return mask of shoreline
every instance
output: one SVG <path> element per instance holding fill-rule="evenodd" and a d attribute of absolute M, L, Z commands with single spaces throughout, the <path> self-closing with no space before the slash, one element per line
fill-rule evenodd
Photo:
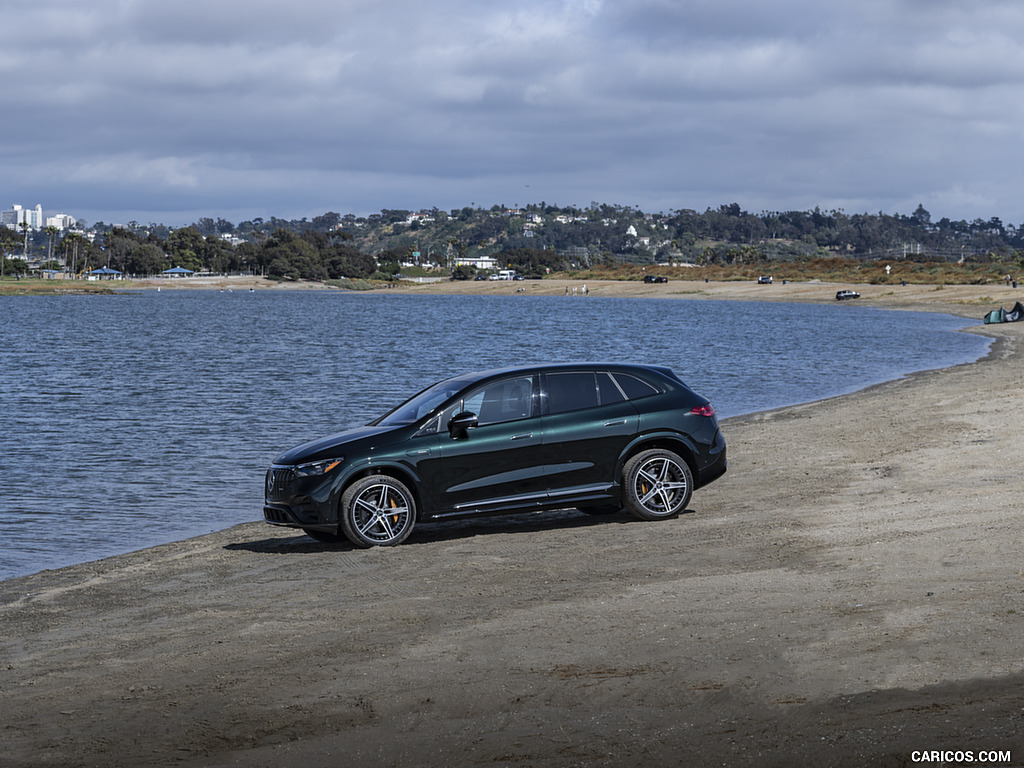
<path fill-rule="evenodd" d="M 772 288 L 747 282 L 729 281 L 705 285 L 700 292 L 667 288 L 665 284 L 644 284 L 637 281 L 608 280 L 589 283 L 594 298 L 616 298 L 739 301 L 744 302 L 760 300 L 747 297 L 752 287 L 755 294 Z M 380 289 L 356 292 L 361 295 L 372 294 L 414 293 L 418 295 L 522 295 L 517 293 L 518 283 L 492 281 L 488 283 L 468 281 L 411 286 L 406 284 L 399 289 Z M 860 306 L 915 311 L 940 312 L 969 319 L 974 306 L 969 298 L 959 304 L 939 305 L 921 298 L 945 287 L 918 285 L 917 291 L 900 297 L 899 307 L 892 302 L 868 301 Z M 227 278 L 152 279 L 135 281 L 162 285 L 173 284 L 183 290 L 224 291 L 228 281 L 237 281 L 231 287 L 244 292 L 251 286 L 262 285 L 264 291 L 281 289 L 275 282 L 260 278 L 235 276 Z M 795 296 L 778 294 L 762 299 L 782 302 L 826 304 L 831 303 L 820 299 L 821 295 L 834 296 L 835 285 L 814 281 L 806 284 L 789 284 L 797 292 Z M 798 406 L 849 396 L 863 390 L 889 383 L 882 380 L 851 391 L 719 418 L 723 423 Z M 39 570 L 47 572 L 144 550 L 162 544 L 156 543 L 137 550 L 118 551 L 63 565 L 52 565 Z M 581 281 L 555 280 L 529 295 L 566 296 L 565 286 L 574 286 Z M 286 283 L 285 291 L 340 291 L 334 287 L 306 281 Z M 979 289 L 971 286 L 956 286 L 962 289 L 957 295 L 968 297 Z M 40 572 L 0 577 L 1 582 Z M 922 371 L 912 371 L 897 376 L 904 379 Z M 123 295 L 138 293 L 139 289 L 118 291 Z M 977 334 L 992 338 L 981 330 L 985 326 L 978 326 Z M 584 296 L 568 294 L 567 298 L 582 300 Z M 855 302 L 844 302 L 843 307 L 854 306 Z M 963 332 L 971 332 L 971 327 L 958 329 Z M 141 290 L 150 290 L 152 286 L 142 286 Z M 651 295 L 651 288 L 661 295 Z M 197 533 L 184 538 L 204 535 Z"/>
<path fill-rule="evenodd" d="M 846 305 L 942 312 L 978 320 L 979 325 L 988 310 L 1002 306 L 1012 307 L 1019 298 L 1024 299 L 1024 286 L 1018 289 L 1002 284 L 973 285 L 899 284 L 829 283 L 816 280 L 760 285 L 752 281 L 728 281 L 674 280 L 660 284 L 646 284 L 639 281 L 547 278 L 543 280 L 507 281 L 444 281 L 420 284 L 403 281 L 394 287 L 350 292 L 361 294 L 397 293 L 407 294 L 557 296 L 580 300 L 607 297 L 706 300 L 772 301 L 836 304 L 835 295 L 838 290 L 856 290 L 862 297 L 842 303 Z M 142 279 L 114 286 L 120 292 L 161 289 L 174 290 L 283 290 L 348 291 L 320 283 L 307 281 L 278 282 L 258 277 L 237 276 L 221 278 Z M 581 289 L 585 284 L 589 292 L 589 296 L 571 295 L 573 288 Z"/>
<path fill-rule="evenodd" d="M 906 379 L 911 379 L 916 376 L 978 363 L 993 355 L 1002 340 L 972 327 L 967 327 L 958 331 L 988 336 L 992 341 L 985 354 L 975 360 L 939 368 L 918 370 L 902 374 L 897 378 L 870 384 L 853 391 L 775 407 L 718 418 L 723 427 L 759 420 L 781 411 L 802 406 L 811 406 L 853 396 Z M 198 533 L 168 542 L 154 544 L 137 549 L 113 553 L 63 565 L 43 568 L 26 574 L 4 577 L 0 577 L 0 586 L 5 582 L 36 575 L 42 573 L 53 573 L 67 569 L 120 557 L 125 557 L 159 547 L 194 538 L 199 538 L 232 528 L 241 524 L 235 523 L 220 529 L 203 533 Z M 257 523 L 263 525 L 262 520 Z"/>
<path fill-rule="evenodd" d="M 11 765 L 336 765 L 345 757 L 371 766 L 458 762 L 515 766 L 677 764 L 682 753 L 694 764 L 818 762 L 831 765 L 909 762 L 912 749 L 1023 750 L 1024 580 L 1019 567 L 1019 500 L 1024 489 L 1024 456 L 1014 437 L 1024 425 L 1022 323 L 968 329 L 997 339 L 980 361 L 912 374 L 846 395 L 724 419 L 731 468 L 723 479 L 697 492 L 688 513 L 659 525 L 563 513 L 422 526 L 410 542 L 390 552 L 333 547 L 255 522 L 167 545 L 0 582 L 8 719 L 3 738 Z M 966 286 L 941 297 L 867 296 L 861 303 L 979 317 L 988 309 L 972 302 L 997 287 Z"/>

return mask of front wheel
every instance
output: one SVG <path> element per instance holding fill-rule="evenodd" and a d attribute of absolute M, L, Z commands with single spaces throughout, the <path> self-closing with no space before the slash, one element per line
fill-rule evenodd
<path fill-rule="evenodd" d="M 661 449 L 651 449 L 640 453 L 629 460 L 623 469 L 625 506 L 630 513 L 641 520 L 655 520 L 666 519 L 684 511 L 692 495 L 693 485 L 692 473 L 687 463 L 675 453 Z"/>
<path fill-rule="evenodd" d="M 414 527 L 416 512 L 414 497 L 404 484 L 392 477 L 385 475 L 373 475 L 358 480 L 346 489 L 342 496 L 340 508 L 341 527 L 346 537 L 357 547 L 366 548 L 377 546 L 394 546 L 403 542 L 409 535 Z"/>

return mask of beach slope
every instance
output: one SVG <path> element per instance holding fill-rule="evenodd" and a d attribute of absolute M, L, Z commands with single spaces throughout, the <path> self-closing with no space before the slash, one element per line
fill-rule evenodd
<path fill-rule="evenodd" d="M 724 421 L 731 466 L 724 478 L 695 494 L 688 513 L 660 524 L 566 512 L 420 527 L 401 548 L 364 551 L 329 545 L 258 523 L 106 560 L 0 582 L 3 766 L 446 766 L 909 765 L 920 750 L 1010 751 L 1017 766 L 1024 758 L 1024 567 L 1021 556 L 1021 505 L 1024 498 L 1024 323 L 974 329 L 996 337 L 990 356 L 977 363 L 918 374 L 844 397 Z"/>

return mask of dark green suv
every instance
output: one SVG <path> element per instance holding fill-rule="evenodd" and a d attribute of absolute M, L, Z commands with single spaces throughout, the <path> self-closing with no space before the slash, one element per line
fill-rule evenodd
<path fill-rule="evenodd" d="M 623 364 L 558 364 L 493 370 L 449 378 L 432 385 L 370 424 L 300 445 L 278 456 L 266 474 L 265 520 L 271 524 L 300 528 L 317 540 L 330 541 L 346 537 L 358 547 L 398 545 L 408 537 L 416 521 L 573 507 L 592 513 L 625 508 L 641 520 L 669 519 L 686 508 L 693 491 L 726 472 L 726 445 L 710 402 L 689 388 L 668 368 Z"/>

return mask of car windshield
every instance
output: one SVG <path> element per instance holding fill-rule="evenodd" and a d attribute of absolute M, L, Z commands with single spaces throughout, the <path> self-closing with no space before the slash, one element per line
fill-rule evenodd
<path fill-rule="evenodd" d="M 468 381 L 460 378 L 441 381 L 427 388 L 403 403 L 376 421 L 373 425 L 380 426 L 399 426 L 411 424 L 428 414 L 463 389 Z"/>

